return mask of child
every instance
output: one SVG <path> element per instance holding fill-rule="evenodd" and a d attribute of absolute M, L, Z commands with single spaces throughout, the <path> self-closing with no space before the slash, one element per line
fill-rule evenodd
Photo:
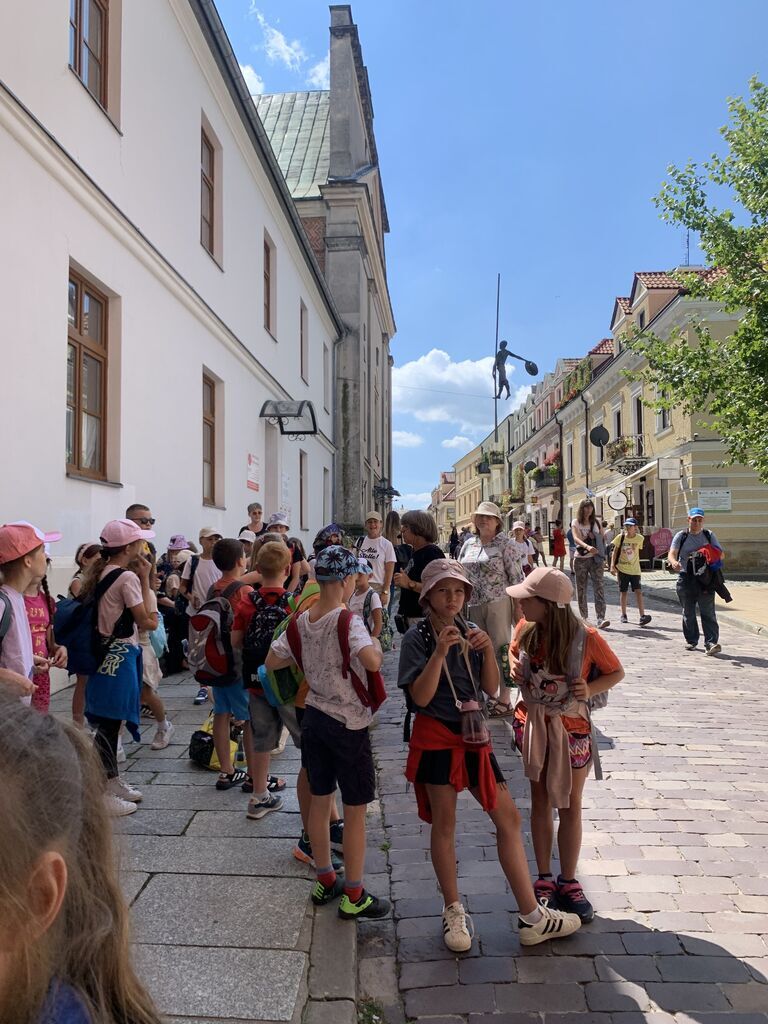
<path fill-rule="evenodd" d="M 24 601 L 32 639 L 34 653 L 54 668 L 67 668 L 67 652 L 65 647 L 56 643 L 53 632 L 52 619 L 55 612 L 55 603 L 50 595 L 46 575 L 40 581 L 31 583 L 24 593 Z M 50 674 L 47 666 L 45 670 L 34 672 L 33 683 L 37 688 L 32 697 L 32 706 L 37 710 L 47 714 L 50 704 Z"/>
<path fill-rule="evenodd" d="M 582 794 L 590 766 L 596 755 L 588 701 L 616 685 L 625 676 L 622 666 L 598 631 L 581 623 L 570 608 L 574 588 L 565 574 L 553 568 L 538 568 L 520 585 L 507 588 L 510 596 L 520 601 L 524 617 L 516 626 L 510 648 L 510 664 L 514 677 L 520 684 L 522 699 L 516 707 L 513 725 L 516 746 L 521 753 L 532 796 L 531 825 L 532 839 L 539 875 L 534 887 L 537 898 L 548 905 L 578 915 L 582 922 L 591 921 L 594 911 L 575 876 L 580 851 L 582 830 L 581 811 Z M 559 811 L 558 843 L 560 874 L 556 882 L 551 873 L 553 837 L 552 807 Z"/>
<path fill-rule="evenodd" d="M 565 537 L 562 528 L 562 520 L 556 519 L 552 535 L 552 550 L 553 566 L 557 567 L 558 558 L 560 563 L 559 567 L 561 571 L 564 569 L 564 560 L 566 552 L 565 541 Z"/>
<path fill-rule="evenodd" d="M 164 704 L 158 695 L 158 689 L 162 676 L 159 660 L 153 649 L 149 630 L 139 629 L 139 641 L 142 652 L 142 668 L 141 705 L 147 707 L 157 723 L 155 735 L 150 746 L 152 750 L 165 749 L 169 744 L 175 728 L 166 715 Z M 140 559 L 145 559 L 150 565 L 149 591 L 147 609 L 150 614 L 158 615 L 158 603 L 156 591 L 157 577 L 153 556 L 142 555 L 131 563 L 130 568 L 138 573 Z"/>
<path fill-rule="evenodd" d="M 306 559 L 306 554 L 302 543 L 300 539 L 296 537 L 287 537 L 287 543 L 292 555 L 292 561 L 290 578 L 287 587 L 287 589 L 294 593 L 300 593 L 309 578 L 309 565 Z"/>
<path fill-rule="evenodd" d="M 83 581 L 91 566 L 98 560 L 101 549 L 100 544 L 82 543 L 77 549 L 74 557 L 77 569 L 70 582 L 67 595 L 76 599 L 80 593 Z M 72 719 L 79 728 L 85 728 L 85 718 L 84 714 L 85 702 L 85 690 L 88 676 L 77 672 L 75 679 L 75 684 L 72 694 Z"/>
<path fill-rule="evenodd" d="M 381 918 L 390 912 L 389 902 L 368 893 L 363 886 L 366 805 L 375 798 L 375 773 L 368 729 L 372 712 L 359 701 L 350 679 L 343 674 L 342 653 L 338 636 L 338 619 L 354 588 L 358 569 L 357 555 L 336 544 L 320 551 L 315 561 L 315 575 L 321 593 L 315 605 L 295 619 L 302 645 L 301 657 L 308 686 L 301 733 L 302 764 L 307 773 L 311 795 L 309 815 L 309 834 L 317 870 L 317 882 L 312 893 L 312 902 L 319 906 L 341 896 L 338 913 L 343 919 Z M 378 642 L 370 637 L 360 619 L 351 615 L 348 639 L 352 670 L 363 680 L 367 670 L 377 672 L 383 659 Z M 343 884 L 332 866 L 328 824 L 338 782 L 344 807 L 344 854 L 346 878 Z M 265 664 L 268 670 L 276 670 L 296 661 L 286 632 L 273 642 Z"/>
<path fill-rule="evenodd" d="M 459 563 L 449 558 L 431 561 L 423 570 L 420 600 L 426 619 L 408 629 L 403 639 L 397 684 L 406 692 L 409 707 L 416 711 L 405 777 L 415 785 L 420 818 L 431 823 L 431 859 L 444 900 L 443 931 L 446 947 L 455 953 L 469 950 L 472 940 L 458 888 L 455 842 L 455 822 L 458 792 L 467 788 L 490 816 L 496 829 L 499 861 L 519 906 L 519 942 L 528 946 L 571 934 L 581 926 L 578 917 L 538 906 L 529 877 L 519 815 L 492 750 L 488 730 L 480 711 L 486 697 L 495 694 L 499 685 L 499 671 L 492 640 L 487 633 L 461 618 L 462 607 L 471 600 L 473 589 Z"/>
<path fill-rule="evenodd" d="M 200 530 L 199 536 L 202 552 L 199 556 L 193 556 L 184 565 L 180 582 L 179 595 L 186 600 L 186 614 L 190 618 L 204 602 L 211 586 L 221 578 L 221 572 L 213 562 L 212 551 L 217 541 L 221 539 L 221 534 L 214 529 L 206 527 Z M 197 706 L 204 704 L 208 698 L 208 687 L 200 686 L 193 702 Z M 191 644 L 192 637 L 190 632 L 189 640 Z"/>
<path fill-rule="evenodd" d="M 621 622 L 627 623 L 628 590 L 630 585 L 635 596 L 640 615 L 639 622 L 640 626 L 645 626 L 651 622 L 652 616 L 645 614 L 643 597 L 641 587 L 641 575 L 640 556 L 644 543 L 644 537 L 638 534 L 637 519 L 629 518 L 624 521 L 624 529 L 612 542 L 610 573 L 618 578 L 620 592 Z"/>
<path fill-rule="evenodd" d="M 139 742 L 139 701 L 141 686 L 141 653 L 138 630 L 154 630 L 157 625 L 157 613 L 151 611 L 150 564 L 145 558 L 137 559 L 147 541 L 155 536 L 154 531 L 141 529 L 134 520 L 123 519 L 107 522 L 101 533 L 102 553 L 83 583 L 81 597 L 95 596 L 97 629 L 101 642 L 101 662 L 96 672 L 88 678 L 85 697 L 85 716 L 96 729 L 94 744 L 101 758 L 107 780 L 106 805 L 109 813 L 117 817 L 134 813 L 143 794 L 119 776 L 117 764 L 118 739 L 123 720 L 134 739 Z M 137 566 L 136 573 L 127 567 L 135 561 Z"/>
<path fill-rule="evenodd" d="M 526 535 L 526 525 L 523 521 L 518 521 L 513 524 L 512 531 L 512 541 L 511 545 L 521 563 L 523 574 L 527 576 L 534 569 L 534 559 L 535 551 L 534 544 L 530 541 Z"/>
<path fill-rule="evenodd" d="M 358 562 L 358 570 L 355 589 L 347 604 L 350 609 L 361 617 L 370 635 L 376 638 L 380 637 L 383 622 L 381 601 L 380 596 L 370 587 L 370 577 L 374 571 L 367 560 L 361 558 Z"/>
<path fill-rule="evenodd" d="M 0 917 L 3 923 L 3 949 L 0 958 L 0 1019 L 7 1024 L 96 1024 L 117 1020 L 139 1024 L 161 1024 L 160 1016 L 132 968 L 128 909 L 119 884 L 111 830 L 102 802 L 103 778 L 91 745 L 79 733 L 51 716 L 34 713 L 8 694 L 0 693 L 0 780 L 3 838 L 0 844 Z M 45 772 L 44 785 L 34 766 Z"/>
<path fill-rule="evenodd" d="M 540 527 L 537 526 L 531 535 L 529 540 L 534 549 L 533 558 L 537 567 L 540 564 L 545 567 L 547 566 L 544 548 L 544 539 Z"/>
<path fill-rule="evenodd" d="M 41 582 L 47 567 L 45 544 L 61 540 L 61 533 L 44 533 L 28 523 L 14 523 L 0 527 L 0 567 L 3 583 L 0 587 L 0 620 L 5 616 L 6 608 L 10 609 L 10 620 L 7 631 L 0 642 L 0 679 L 11 686 L 26 705 L 30 703 L 36 687 L 32 679 L 33 671 L 47 672 L 50 664 L 47 657 L 42 657 L 34 651 L 32 634 L 27 616 L 24 595 L 28 588 Z"/>

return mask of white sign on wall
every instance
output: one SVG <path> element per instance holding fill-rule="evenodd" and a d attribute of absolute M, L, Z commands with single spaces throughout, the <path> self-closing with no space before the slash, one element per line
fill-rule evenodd
<path fill-rule="evenodd" d="M 706 512 L 728 512 L 732 511 L 732 491 L 728 488 L 716 489 L 698 489 L 698 504 Z"/>
<path fill-rule="evenodd" d="M 658 459 L 658 469 L 657 474 L 659 480 L 678 480 L 681 474 L 681 461 L 679 457 L 668 457 Z"/>
<path fill-rule="evenodd" d="M 259 471 L 259 456 L 249 453 L 247 457 L 247 485 L 248 489 L 258 492 L 260 490 Z"/>

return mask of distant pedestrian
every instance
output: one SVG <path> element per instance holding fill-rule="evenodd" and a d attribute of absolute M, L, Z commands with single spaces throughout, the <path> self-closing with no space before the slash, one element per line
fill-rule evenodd
<path fill-rule="evenodd" d="M 606 520 L 602 520 L 602 528 L 606 551 L 609 550 L 616 536 L 616 531 L 613 525 L 609 526 Z"/>
<path fill-rule="evenodd" d="M 610 550 L 610 573 L 618 578 L 620 592 L 621 622 L 628 623 L 627 611 L 628 593 L 630 586 L 635 597 L 640 615 L 639 624 L 645 627 L 653 618 L 645 613 L 642 591 L 642 582 L 640 556 L 644 543 L 644 538 L 638 534 L 637 519 L 629 518 L 624 521 L 624 528 L 614 541 Z"/>
<path fill-rule="evenodd" d="M 449 553 L 451 558 L 455 559 L 457 556 L 460 544 L 459 535 L 456 528 L 453 524 L 449 541 Z"/>
<path fill-rule="evenodd" d="M 513 525 L 510 535 L 512 544 L 520 559 L 522 570 L 524 575 L 528 575 L 534 568 L 535 548 L 533 541 L 527 536 L 525 524 L 521 521 L 516 521 Z"/>
<path fill-rule="evenodd" d="M 705 555 L 700 550 L 709 545 L 722 549 L 713 531 L 704 528 L 704 510 L 698 507 L 689 509 L 688 518 L 688 528 L 675 534 L 671 544 L 668 558 L 671 568 L 679 574 L 676 585 L 678 599 L 682 609 L 682 621 L 687 650 L 696 650 L 700 636 L 697 609 L 700 615 L 706 654 L 711 656 L 720 653 L 719 628 L 715 608 L 715 592 Z"/>
<path fill-rule="evenodd" d="M 572 529 L 570 526 L 566 532 L 565 536 L 568 547 L 569 563 L 569 570 L 572 576 L 575 574 L 574 565 L 574 561 L 576 553 L 576 545 Z"/>
<path fill-rule="evenodd" d="M 56 605 L 50 594 L 46 573 L 40 581 L 34 581 L 24 591 L 24 601 L 32 637 L 34 654 L 49 663 L 51 667 L 63 669 L 67 664 L 67 651 L 65 647 L 56 643 L 52 623 Z M 44 713 L 48 712 L 50 704 L 50 672 L 47 668 L 35 671 L 32 681 L 37 688 L 32 697 L 32 707 Z"/>
<path fill-rule="evenodd" d="M 258 502 L 253 502 L 248 505 L 247 510 L 249 517 L 249 523 L 241 528 L 240 533 L 246 530 L 252 532 L 258 537 L 268 530 L 263 520 L 263 514 L 262 505 Z"/>
<path fill-rule="evenodd" d="M 534 530 L 529 539 L 534 549 L 534 561 L 537 566 L 541 565 L 545 567 L 547 566 L 544 547 L 544 539 L 540 527 L 537 526 Z"/>
<path fill-rule="evenodd" d="M 553 566 L 557 567 L 557 562 L 559 558 L 560 563 L 559 567 L 562 572 L 564 569 L 564 561 L 566 553 L 566 549 L 565 536 L 562 529 L 562 520 L 556 519 L 552 535 L 552 550 Z"/>
<path fill-rule="evenodd" d="M 595 516 L 594 503 L 589 499 L 580 501 L 576 517 L 570 525 L 576 548 L 574 559 L 574 567 L 579 608 L 582 618 L 586 621 L 588 617 L 587 589 L 588 581 L 592 582 L 594 604 L 598 626 L 603 630 L 611 624 L 606 617 L 606 604 L 604 594 L 604 579 L 605 548 L 601 530 Z"/>

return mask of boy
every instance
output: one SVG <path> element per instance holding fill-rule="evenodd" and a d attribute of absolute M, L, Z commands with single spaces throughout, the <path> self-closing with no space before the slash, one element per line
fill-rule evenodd
<path fill-rule="evenodd" d="M 370 578 L 373 572 L 371 565 L 364 559 L 360 559 L 358 563 L 358 570 L 355 589 L 347 604 L 348 608 L 353 612 L 359 615 L 365 624 L 368 631 L 374 638 L 378 638 L 381 633 L 383 622 L 381 599 L 370 585 Z"/>
<path fill-rule="evenodd" d="M 640 556 L 644 543 L 644 538 L 638 534 L 637 519 L 629 518 L 624 521 L 624 529 L 612 542 L 610 573 L 618 578 L 620 591 L 621 623 L 628 623 L 627 613 L 628 593 L 630 585 L 635 596 L 640 614 L 639 625 L 644 626 L 651 622 L 652 617 L 644 613 L 644 604 L 641 589 L 641 575 Z"/>
<path fill-rule="evenodd" d="M 221 534 L 211 528 L 200 529 L 199 538 L 202 551 L 199 556 L 193 555 L 184 565 L 181 578 L 179 593 L 187 599 L 186 612 L 190 619 L 206 599 L 210 587 L 222 576 L 212 557 L 213 546 L 221 539 Z M 201 705 L 208 700 L 208 689 L 202 685 L 193 701 L 194 705 Z"/>
<path fill-rule="evenodd" d="M 372 714 L 358 699 L 350 679 L 342 676 L 342 655 L 338 638 L 338 619 L 355 586 L 358 569 L 357 555 L 335 544 L 319 552 L 314 566 L 320 593 L 317 603 L 295 620 L 302 643 L 301 657 L 309 690 L 302 722 L 302 762 L 307 772 L 312 799 L 309 814 L 309 834 L 316 863 L 317 881 L 312 893 L 312 902 L 319 906 L 341 896 L 338 914 L 344 919 L 381 918 L 390 911 L 389 903 L 366 892 L 362 882 L 365 852 L 365 808 L 375 797 L 375 775 L 368 728 Z M 366 671 L 378 671 L 383 660 L 379 643 L 370 637 L 361 620 L 352 615 L 349 628 L 351 667 L 362 680 Z M 342 883 L 331 865 L 328 821 L 338 781 L 344 807 L 344 854 L 347 879 Z M 286 633 L 273 642 L 266 661 L 267 668 L 274 671 L 295 661 Z"/>

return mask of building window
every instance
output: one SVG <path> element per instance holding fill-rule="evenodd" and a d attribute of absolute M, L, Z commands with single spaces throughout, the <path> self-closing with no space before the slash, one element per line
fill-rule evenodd
<path fill-rule="evenodd" d="M 323 523 L 327 523 L 331 521 L 330 506 L 330 472 L 328 468 L 324 466 L 323 473 Z"/>
<path fill-rule="evenodd" d="M 308 464 L 307 453 L 300 449 L 299 456 L 299 509 L 300 529 L 304 530 L 307 529 L 308 480 Z"/>
<path fill-rule="evenodd" d="M 584 473 L 588 470 L 588 448 L 586 431 L 580 434 L 581 440 L 581 472 Z"/>
<path fill-rule="evenodd" d="M 622 424 L 621 407 L 613 408 L 613 439 L 619 439 L 622 435 Z"/>
<path fill-rule="evenodd" d="M 568 479 L 574 476 L 573 442 L 568 442 L 566 450 L 566 472 Z"/>
<path fill-rule="evenodd" d="M 215 146 L 203 127 L 201 131 L 201 213 L 200 236 L 201 244 L 213 257 L 215 240 L 215 191 L 216 187 L 215 168 Z"/>
<path fill-rule="evenodd" d="M 324 408 L 326 412 L 330 412 L 331 398 L 331 364 L 330 351 L 328 345 L 324 343 L 323 350 L 323 392 Z"/>
<path fill-rule="evenodd" d="M 667 408 L 659 410 L 656 416 L 656 434 L 660 433 L 670 428 L 671 426 L 671 410 Z M 657 393 L 659 398 L 666 399 L 668 398 L 668 392 L 665 390 Z"/>
<path fill-rule="evenodd" d="M 207 505 L 215 505 L 215 490 L 216 469 L 215 462 L 216 430 L 216 382 L 204 373 L 202 382 L 203 390 L 203 503 Z"/>
<path fill-rule="evenodd" d="M 94 98 L 102 107 L 107 108 L 107 52 L 108 30 L 108 5 L 106 0 L 70 0 L 69 31 L 69 64 Z"/>
<path fill-rule="evenodd" d="M 308 328 L 308 311 L 302 300 L 300 303 L 300 371 L 302 380 L 307 384 L 309 381 L 309 351 Z"/>
<path fill-rule="evenodd" d="M 640 330 L 643 330 L 646 324 L 646 316 L 645 311 L 641 310 L 638 315 L 638 325 Z"/>
<path fill-rule="evenodd" d="M 276 256 L 275 247 L 269 236 L 265 232 L 264 241 L 264 325 L 265 329 L 274 337 L 276 336 Z"/>
<path fill-rule="evenodd" d="M 108 351 L 107 326 L 108 299 L 78 274 L 70 272 L 68 287 L 67 409 L 66 418 L 66 462 L 68 471 L 79 473 L 98 479 L 105 479 L 106 425 L 106 394 Z"/>

